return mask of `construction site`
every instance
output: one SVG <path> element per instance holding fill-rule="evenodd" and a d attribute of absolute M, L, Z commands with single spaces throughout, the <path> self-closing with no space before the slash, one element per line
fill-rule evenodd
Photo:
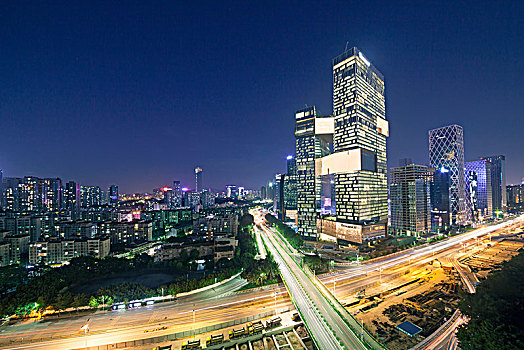
<path fill-rule="evenodd" d="M 467 283 L 476 286 L 492 272 L 500 267 L 502 263 L 517 255 L 524 246 L 523 232 L 519 230 L 511 234 L 474 242 L 464 246 L 458 253 L 447 256 L 436 257 L 428 262 L 411 268 L 400 276 L 359 291 L 347 296 L 339 296 L 347 308 L 362 325 L 391 350 L 409 349 L 428 337 L 453 316 L 463 293 L 468 293 Z M 407 324 L 413 331 L 407 331 L 402 327 Z"/>

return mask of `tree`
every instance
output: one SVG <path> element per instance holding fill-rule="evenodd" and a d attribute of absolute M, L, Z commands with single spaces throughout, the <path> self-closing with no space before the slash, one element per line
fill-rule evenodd
<path fill-rule="evenodd" d="M 476 293 L 466 295 L 460 303 L 459 308 L 462 313 L 470 317 L 469 322 L 459 329 L 458 336 L 460 343 L 460 348 L 466 350 L 480 349 L 497 350 L 524 349 L 524 326 L 522 321 L 524 313 L 524 253 L 522 253 L 502 265 L 502 269 L 489 276 L 487 280 L 483 281 L 477 289 Z"/>
<path fill-rule="evenodd" d="M 242 228 L 245 227 L 249 226 L 254 224 L 254 219 L 253 215 L 249 214 L 245 214 L 240 218 L 240 222 L 239 223 Z"/>
<path fill-rule="evenodd" d="M 98 300 L 98 299 L 93 296 L 91 296 L 89 302 L 89 306 L 96 309 L 97 307 L 98 309 L 99 304 L 100 304 Z"/>
<path fill-rule="evenodd" d="M 200 253 L 199 252 L 197 249 L 192 249 L 190 253 L 190 260 L 197 260 L 199 256 Z"/>

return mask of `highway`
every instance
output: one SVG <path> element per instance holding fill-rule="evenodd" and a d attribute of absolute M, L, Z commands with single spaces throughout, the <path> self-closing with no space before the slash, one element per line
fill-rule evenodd
<path fill-rule="evenodd" d="M 360 341 L 359 337 L 348 328 L 344 321 L 332 307 L 298 264 L 285 250 L 274 237 L 274 232 L 266 227 L 262 226 L 264 232 L 262 236 L 279 267 L 283 279 L 286 283 L 289 292 L 306 325 L 316 344 L 319 349 L 366 349 L 366 346 Z"/>
<path fill-rule="evenodd" d="M 269 287 L 263 290 L 253 290 L 234 292 L 246 282 L 238 278 L 212 290 L 179 298 L 178 302 L 165 303 L 139 309 L 110 312 L 99 312 L 85 316 L 43 320 L 38 322 L 29 321 L 0 329 L 0 349 L 20 349 L 32 347 L 47 349 L 68 349 L 79 346 L 80 337 L 79 330 L 87 318 L 91 318 L 90 332 L 87 337 L 89 345 L 102 345 L 183 331 L 192 329 L 192 309 L 196 310 L 196 328 L 258 314 L 274 309 L 273 293 L 278 293 L 277 308 L 287 307 L 292 304 L 283 285 Z M 418 247 L 399 256 L 365 264 L 359 264 L 344 270 L 331 273 L 318 277 L 327 288 L 332 288 L 336 282 L 337 298 L 351 297 L 353 291 L 361 286 L 376 283 L 393 275 L 443 256 L 456 254 L 466 242 L 515 223 L 522 223 L 524 215 L 508 222 L 483 228 L 450 238 L 427 247 Z M 144 333 L 145 330 L 152 330 L 160 326 L 167 326 L 165 330 Z M 64 339 L 48 341 L 51 337 Z M 40 343 L 34 342 L 43 339 Z"/>

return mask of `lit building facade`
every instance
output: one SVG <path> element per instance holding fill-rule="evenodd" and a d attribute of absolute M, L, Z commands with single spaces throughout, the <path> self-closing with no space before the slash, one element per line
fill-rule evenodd
<path fill-rule="evenodd" d="M 358 48 L 354 47 L 333 59 L 333 110 L 334 120 L 333 153 L 323 158 L 321 167 L 317 166 L 317 175 L 324 175 L 334 174 L 336 221 L 341 230 L 336 233 L 337 241 L 361 244 L 385 236 L 387 232 L 388 207 L 387 188 L 387 168 L 386 141 L 389 134 L 389 125 L 386 119 L 384 77 L 365 57 Z"/>
<path fill-rule="evenodd" d="M 485 160 L 473 161 L 465 162 L 465 172 L 466 194 L 467 209 L 469 212 L 469 218 L 473 221 L 477 221 L 487 217 L 491 217 L 493 208 L 491 178 L 491 164 Z"/>
<path fill-rule="evenodd" d="M 286 160 L 287 160 L 287 173 L 285 174 L 283 186 L 283 206 L 286 217 L 295 218 L 296 214 L 297 206 L 297 183 L 296 164 L 296 160 L 294 156 L 289 155 Z"/>
<path fill-rule="evenodd" d="M 450 172 L 446 167 L 442 167 L 435 170 L 433 177 L 433 181 L 431 184 L 431 191 L 430 195 L 431 201 L 431 217 L 432 223 L 431 225 L 432 231 L 437 232 L 447 231 L 450 227 L 451 223 L 450 190 Z"/>
<path fill-rule="evenodd" d="M 490 171 L 492 206 L 492 212 L 493 216 L 499 216 L 506 211 L 507 205 L 506 180 L 505 159 L 505 155 L 496 155 L 498 156 L 483 157 L 480 159 L 484 160 L 490 164 Z"/>
<path fill-rule="evenodd" d="M 108 199 L 107 201 L 109 205 L 114 205 L 118 204 L 119 196 L 119 189 L 117 185 L 111 185 L 108 189 L 107 195 Z"/>
<path fill-rule="evenodd" d="M 175 180 L 174 182 L 173 180 L 173 207 L 176 208 L 182 207 L 182 193 L 180 181 Z"/>
<path fill-rule="evenodd" d="M 194 169 L 195 173 L 195 192 L 199 192 L 199 191 L 203 190 L 203 176 L 202 172 L 203 172 L 202 168 L 198 167 L 197 167 Z"/>
<path fill-rule="evenodd" d="M 74 181 L 70 181 L 66 183 L 64 194 L 64 207 L 70 214 L 72 220 L 79 218 L 81 199 L 80 192 L 81 194 L 80 185 Z"/>
<path fill-rule="evenodd" d="M 506 189 L 507 197 L 507 205 L 508 211 L 513 212 L 519 212 L 524 210 L 524 184 L 520 184 L 516 185 L 507 185 Z"/>
<path fill-rule="evenodd" d="M 453 225 L 460 225 L 465 224 L 468 219 L 466 208 L 465 177 L 463 130 L 461 126 L 457 125 L 451 125 L 435 129 L 429 131 L 429 143 L 430 165 L 437 169 L 446 168 L 449 172 L 450 183 L 449 192 L 451 223 Z"/>
<path fill-rule="evenodd" d="M 90 208 L 96 206 L 100 206 L 102 203 L 102 192 L 100 186 L 81 186 L 81 208 Z"/>
<path fill-rule="evenodd" d="M 331 151 L 330 145 L 332 145 L 333 131 L 333 117 L 322 117 L 314 106 L 296 111 L 295 118 L 296 158 L 295 157 L 296 171 L 297 195 L 297 221 L 298 233 L 307 239 L 318 239 L 317 226 L 317 218 L 319 217 L 321 184 L 316 174 L 316 160 L 328 155 Z"/>
<path fill-rule="evenodd" d="M 421 165 L 410 164 L 405 166 L 395 167 L 391 169 L 390 178 L 391 229 L 395 233 L 416 236 L 427 233 L 431 230 L 431 216 L 430 187 L 433 180 L 434 168 Z"/>

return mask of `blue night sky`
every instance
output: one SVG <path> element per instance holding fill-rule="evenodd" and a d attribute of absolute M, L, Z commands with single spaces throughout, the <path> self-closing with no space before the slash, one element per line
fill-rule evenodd
<path fill-rule="evenodd" d="M 464 127 L 466 159 L 471 160 L 484 155 L 506 154 L 508 183 L 517 183 L 524 174 L 524 84 L 524 24 L 524 2 L 401 1 L 356 1 L 328 2 L 284 1 L 251 3 L 246 1 L 112 2 L 75 1 L 55 2 L 1 1 L 0 8 L 0 164 L 5 176 L 55 176 L 89 185 L 119 184 L 122 192 L 148 191 L 177 179 L 190 186 L 194 185 L 192 169 L 199 164 L 204 170 L 204 184 L 218 189 L 229 183 L 257 188 L 285 167 L 285 156 L 294 152 L 294 110 L 315 104 L 323 114 L 332 114 L 331 59 L 344 51 L 345 45 L 358 46 L 385 76 L 387 112 L 391 130 L 388 145 L 389 166 L 396 166 L 399 158 L 410 157 L 419 163 L 428 163 L 427 130 L 456 122 Z"/>

